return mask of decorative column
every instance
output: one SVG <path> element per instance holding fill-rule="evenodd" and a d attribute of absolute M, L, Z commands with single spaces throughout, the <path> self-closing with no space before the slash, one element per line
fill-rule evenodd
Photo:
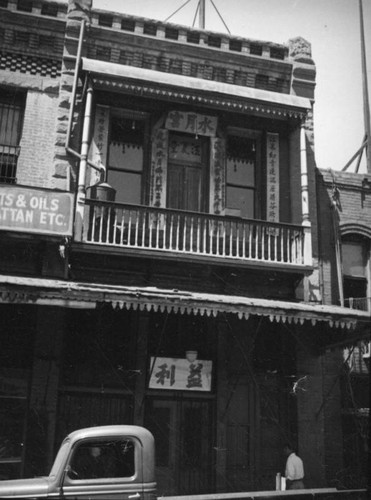
<path fill-rule="evenodd" d="M 76 205 L 75 227 L 74 232 L 76 242 L 77 241 L 81 241 L 82 237 L 84 213 L 85 206 L 86 190 L 85 183 L 88 158 L 89 142 L 89 137 L 91 118 L 93 93 L 93 89 L 90 84 L 87 90 L 82 136 L 81 155 L 78 178 L 78 185 Z"/>
<path fill-rule="evenodd" d="M 293 64 L 291 88 L 291 93 L 303 97 L 313 100 L 314 96 L 316 70 L 311 51 L 311 44 L 302 37 L 297 37 L 289 40 L 289 55 Z M 302 224 L 304 231 L 304 265 L 312 266 L 313 262 L 312 257 L 312 247 L 311 224 L 309 216 L 308 176 L 307 167 L 306 133 L 305 124 L 309 125 L 308 118 L 304 118 L 301 125 L 300 138 L 301 185 Z"/>
<path fill-rule="evenodd" d="M 304 261 L 304 265 L 312 266 L 312 252 L 311 229 L 311 224 L 309 216 L 309 199 L 308 182 L 307 159 L 306 142 L 305 125 L 303 120 L 301 125 L 300 136 L 300 158 L 301 180 L 301 195 L 302 217 L 302 224 L 304 231 L 304 249 L 303 253 Z"/>

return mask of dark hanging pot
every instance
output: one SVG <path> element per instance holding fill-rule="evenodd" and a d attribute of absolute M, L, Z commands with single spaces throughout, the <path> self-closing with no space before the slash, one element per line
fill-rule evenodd
<path fill-rule="evenodd" d="M 116 190 L 106 182 L 100 182 L 87 188 L 87 194 L 88 198 L 101 201 L 115 202 Z"/>

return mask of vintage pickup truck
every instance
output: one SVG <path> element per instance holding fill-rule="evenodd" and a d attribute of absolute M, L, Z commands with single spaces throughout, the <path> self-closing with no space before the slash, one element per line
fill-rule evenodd
<path fill-rule="evenodd" d="M 156 500 L 155 463 L 155 447 L 153 435 L 144 428 L 136 426 L 117 425 L 88 428 L 76 431 L 67 436 L 62 443 L 49 476 L 38 478 L 0 481 L 0 498 L 37 500 L 45 498 L 67 500 L 125 500 L 129 499 Z M 333 489 L 310 490 L 227 493 L 173 497 L 167 497 L 163 500 L 230 500 L 280 497 L 293 499 L 299 497 L 303 500 L 311 499 L 328 500 L 341 496 L 349 500 L 362 500 L 368 498 L 366 490 L 340 491 Z"/>

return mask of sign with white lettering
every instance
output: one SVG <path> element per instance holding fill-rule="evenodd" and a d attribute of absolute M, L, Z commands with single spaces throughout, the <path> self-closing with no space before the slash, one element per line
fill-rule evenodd
<path fill-rule="evenodd" d="M 74 198 L 72 193 L 48 191 L 40 189 L 31 189 L 14 186 L 0 186 L 0 230 L 12 231 L 65 236 L 72 236 L 73 224 L 73 200 Z"/>
<path fill-rule="evenodd" d="M 150 376 L 149 387 L 153 389 L 183 390 L 202 391 L 211 391 L 212 367 L 212 361 L 208 360 L 200 360 L 196 359 L 191 361 L 187 359 L 156 357 L 151 357 L 151 372 Z"/>

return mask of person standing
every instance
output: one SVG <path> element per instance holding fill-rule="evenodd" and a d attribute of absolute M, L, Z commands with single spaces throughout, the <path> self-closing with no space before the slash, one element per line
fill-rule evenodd
<path fill-rule="evenodd" d="M 303 483 L 304 475 L 304 468 L 302 459 L 295 454 L 293 447 L 289 444 L 284 445 L 284 453 L 287 458 L 285 471 L 286 483 L 286 489 L 289 490 L 301 489 L 305 489 L 304 482 Z"/>

